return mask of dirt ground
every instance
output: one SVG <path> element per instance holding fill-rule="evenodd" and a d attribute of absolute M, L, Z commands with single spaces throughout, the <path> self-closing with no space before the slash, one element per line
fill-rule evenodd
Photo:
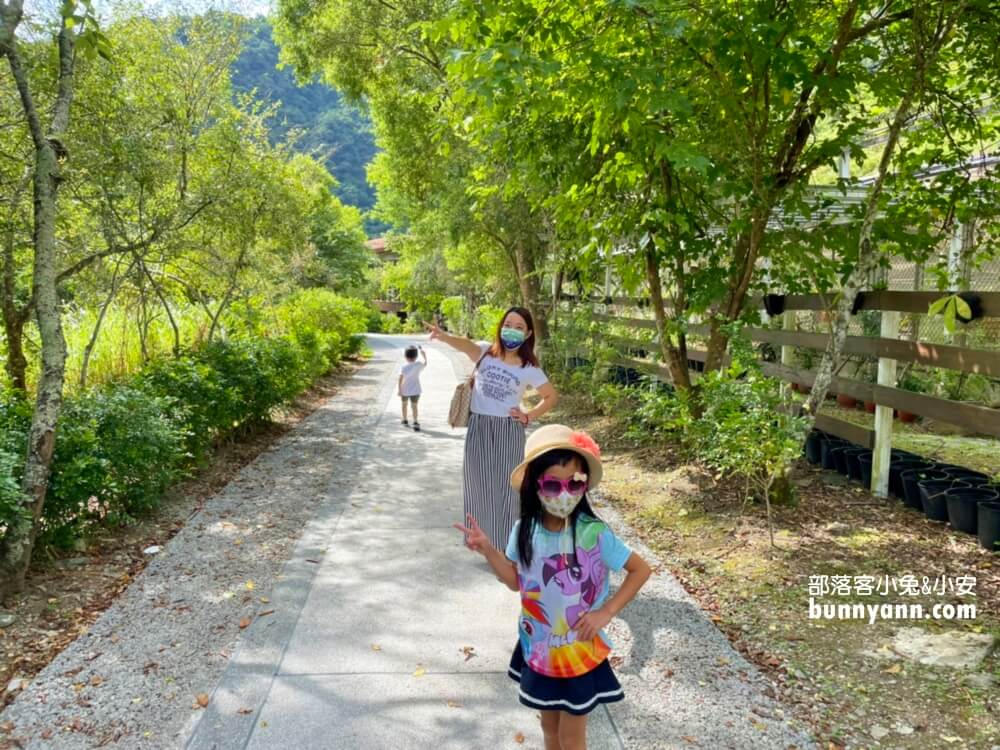
<path fill-rule="evenodd" d="M 342 383 L 358 369 L 360 362 L 347 361 L 331 374 L 321 379 L 263 428 L 219 445 L 208 464 L 172 488 L 162 506 L 153 514 L 132 526 L 106 530 L 89 540 L 85 551 L 56 555 L 48 550 L 37 550 L 26 590 L 6 602 L 5 610 L 17 615 L 16 623 L 0 631 L 0 707 L 6 705 L 25 682 L 39 672 L 72 641 L 88 629 L 97 618 L 143 569 L 150 558 L 142 552 L 152 545 L 164 545 L 201 508 L 205 500 L 220 490 L 246 465 L 334 394 Z"/>
<path fill-rule="evenodd" d="M 1000 557 L 979 548 L 975 538 L 930 521 L 895 500 L 881 501 L 839 475 L 801 462 L 792 477 L 800 496 L 799 506 L 775 508 L 776 549 L 770 548 L 763 507 L 742 504 L 735 486 L 718 481 L 667 445 L 638 444 L 624 437 L 625 425 L 618 419 L 596 415 L 593 403 L 565 397 L 551 418 L 587 430 L 601 443 L 605 459 L 604 494 L 618 507 L 740 651 L 781 684 L 781 699 L 812 728 L 825 747 L 992 748 L 1000 744 L 1000 656 L 995 650 L 974 673 L 924 666 L 897 657 L 890 642 L 898 629 L 916 625 L 934 633 L 953 630 L 1000 634 Z M 809 576 L 867 575 L 899 578 L 907 574 L 937 580 L 943 577 L 976 576 L 976 598 L 936 595 L 905 598 L 928 605 L 974 601 L 979 609 L 973 621 L 822 621 L 808 619 Z M 821 602 L 899 603 L 900 597 L 849 599 L 824 598 Z"/>

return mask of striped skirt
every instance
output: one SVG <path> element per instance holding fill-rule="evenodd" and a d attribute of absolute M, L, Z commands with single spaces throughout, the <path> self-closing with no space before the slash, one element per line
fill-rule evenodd
<path fill-rule="evenodd" d="M 521 423 L 508 417 L 496 417 L 472 413 L 470 417 L 464 448 L 463 476 L 464 480 L 464 514 L 473 516 L 498 550 L 505 550 L 511 530 L 519 517 L 519 494 L 511 487 L 510 476 L 514 469 L 524 459 L 525 429 Z"/>

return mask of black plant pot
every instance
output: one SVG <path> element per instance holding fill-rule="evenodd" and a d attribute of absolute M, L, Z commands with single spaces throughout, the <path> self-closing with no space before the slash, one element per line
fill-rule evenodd
<path fill-rule="evenodd" d="M 985 474 L 972 470 L 959 467 L 957 468 L 948 468 L 944 470 L 947 474 L 957 480 L 968 484 L 973 487 L 984 486 L 990 483 L 990 478 Z"/>
<path fill-rule="evenodd" d="M 848 475 L 852 480 L 863 481 L 863 474 L 860 460 L 862 456 L 866 456 L 870 459 L 872 455 L 872 450 L 865 448 L 852 448 L 844 451 L 847 461 Z"/>
<path fill-rule="evenodd" d="M 919 459 L 893 459 L 890 465 L 889 480 L 889 491 L 898 498 L 903 499 L 904 493 L 901 478 L 903 472 L 909 470 L 928 470 L 932 469 L 934 465 L 929 462 Z"/>
<path fill-rule="evenodd" d="M 847 452 L 855 449 L 853 444 L 848 444 L 841 447 L 835 448 L 832 452 L 835 468 L 841 475 L 848 476 Z"/>
<path fill-rule="evenodd" d="M 949 520 L 953 528 L 972 534 L 976 534 L 978 526 L 978 503 L 997 501 L 1000 497 L 996 491 L 965 487 L 957 487 L 946 491 L 947 504 Z"/>
<path fill-rule="evenodd" d="M 930 470 L 913 469 L 902 472 L 901 477 L 904 504 L 918 510 L 922 510 L 923 506 L 918 485 L 918 482 L 925 480 L 943 480 L 950 479 L 949 474 L 935 470 Z"/>
<path fill-rule="evenodd" d="M 990 551 L 1000 553 L 1000 502 L 980 502 L 978 506 L 978 538 L 981 546 Z"/>
<path fill-rule="evenodd" d="M 859 456 L 858 460 L 861 476 L 861 482 L 865 487 L 870 488 L 871 486 L 873 459 L 873 453 L 870 453 Z"/>
<path fill-rule="evenodd" d="M 821 464 L 824 469 L 836 470 L 835 458 L 832 453 L 833 449 L 847 447 L 846 441 L 834 439 L 828 439 L 823 441 L 821 449 Z"/>
<path fill-rule="evenodd" d="M 950 479 L 943 479 L 939 480 L 928 480 L 917 482 L 924 512 L 928 519 L 944 522 L 949 520 L 947 507 L 946 492 L 956 486 L 967 487 Z"/>
<path fill-rule="evenodd" d="M 807 438 L 805 444 L 805 454 L 808 461 L 813 464 L 820 464 L 822 460 L 822 444 L 824 440 L 823 436 L 816 432 L 812 432 Z"/>

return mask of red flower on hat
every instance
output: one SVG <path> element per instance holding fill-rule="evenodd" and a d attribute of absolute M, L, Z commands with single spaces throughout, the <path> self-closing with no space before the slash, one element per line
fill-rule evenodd
<path fill-rule="evenodd" d="M 571 434 L 570 439 L 573 445 L 589 452 L 599 459 L 601 455 L 599 446 L 593 438 L 585 432 L 581 431 L 576 431 Z"/>

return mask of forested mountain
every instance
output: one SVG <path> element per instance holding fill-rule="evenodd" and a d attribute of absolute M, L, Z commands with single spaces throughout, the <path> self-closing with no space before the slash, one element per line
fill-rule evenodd
<path fill-rule="evenodd" d="M 265 18 L 251 20 L 250 33 L 232 73 L 234 89 L 243 92 L 255 89 L 259 99 L 281 104 L 278 115 L 272 123 L 272 132 L 275 139 L 282 139 L 290 129 L 301 129 L 297 148 L 321 159 L 339 183 L 336 193 L 341 200 L 367 211 L 374 205 L 374 190 L 366 181 L 365 168 L 376 152 L 370 121 L 364 113 L 344 102 L 336 90 L 319 83 L 299 87 L 290 68 L 278 69 L 278 46 L 273 42 L 271 26 Z M 381 226 L 367 221 L 368 233 L 377 233 Z"/>

